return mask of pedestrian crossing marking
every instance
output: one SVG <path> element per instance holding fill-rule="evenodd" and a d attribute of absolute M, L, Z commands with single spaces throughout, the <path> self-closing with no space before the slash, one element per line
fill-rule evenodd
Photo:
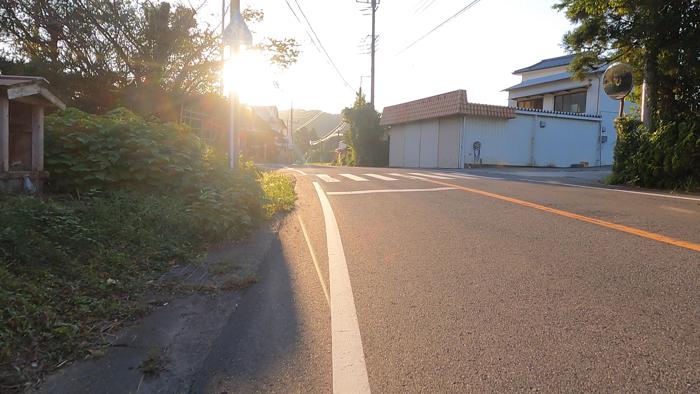
<path fill-rule="evenodd" d="M 455 179 L 454 177 L 450 177 L 439 175 L 433 175 L 425 173 L 411 173 L 409 174 L 420 176 L 429 178 L 446 180 L 451 179 Z"/>
<path fill-rule="evenodd" d="M 409 179 L 420 180 L 425 180 L 427 179 L 423 178 L 413 175 L 410 175 L 398 173 L 389 173 L 389 175 L 405 178 Z"/>
<path fill-rule="evenodd" d="M 325 182 L 340 182 L 340 180 L 334 178 L 326 174 L 317 174 L 318 177 Z"/>
<path fill-rule="evenodd" d="M 474 177 L 469 175 L 458 173 L 443 173 L 434 172 L 430 173 L 433 174 L 443 176 L 457 177 L 467 179 L 475 179 Z"/>
<path fill-rule="evenodd" d="M 381 180 L 390 181 L 396 181 L 397 179 L 378 174 L 363 174 L 366 176 Z"/>
<path fill-rule="evenodd" d="M 459 175 L 451 174 L 449 175 L 441 173 L 420 173 L 417 172 L 413 173 L 388 173 L 384 174 L 370 173 L 357 175 L 348 173 L 337 174 L 336 176 L 340 176 L 353 181 L 362 182 L 366 182 L 372 180 L 371 178 L 383 181 L 396 181 L 400 178 L 427 181 L 430 179 L 451 180 L 458 179 Z M 327 174 L 315 174 L 319 179 L 325 182 L 333 183 L 342 181 L 341 179 L 335 178 Z"/>
<path fill-rule="evenodd" d="M 355 181 L 369 181 L 369 180 L 353 174 L 349 174 L 345 173 L 346 174 L 339 174 L 339 175 L 352 180 Z"/>

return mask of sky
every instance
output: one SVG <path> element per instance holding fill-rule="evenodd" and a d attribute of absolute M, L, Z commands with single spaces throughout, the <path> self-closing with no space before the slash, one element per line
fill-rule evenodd
<path fill-rule="evenodd" d="M 563 14 L 552 9 L 553 0 L 481 0 L 462 14 L 408 49 L 404 48 L 467 5 L 472 0 L 381 0 L 376 16 L 378 42 L 376 60 L 376 77 L 375 106 L 379 110 L 386 106 L 459 89 L 466 89 L 469 102 L 507 105 L 507 95 L 503 89 L 520 81 L 511 71 L 536 63 L 540 59 L 563 55 L 562 36 L 572 27 Z M 371 24 L 368 7 L 353 0 L 287 0 L 295 12 L 293 14 L 285 0 L 241 0 L 241 8 L 251 7 L 264 10 L 265 18 L 262 22 L 249 24 L 255 43 L 267 37 L 294 38 L 301 44 L 299 61 L 286 70 L 271 66 L 257 54 L 246 53 L 228 70 L 241 70 L 236 80 L 241 101 L 253 105 L 276 105 L 280 110 L 289 108 L 314 109 L 335 113 L 352 104 L 362 78 L 362 88 L 369 98 L 370 57 L 368 53 Z M 221 0 L 207 0 L 200 11 L 200 20 L 213 26 L 220 25 Z M 309 30 L 299 6 L 307 18 L 339 72 L 335 71 L 325 56 L 315 47 L 308 34 Z"/>

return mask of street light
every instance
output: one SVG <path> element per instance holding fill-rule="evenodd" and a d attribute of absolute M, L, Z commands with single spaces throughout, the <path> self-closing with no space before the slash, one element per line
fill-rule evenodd
<path fill-rule="evenodd" d="M 248 46 L 252 45 L 252 35 L 240 12 L 240 0 L 231 0 L 230 11 L 230 20 L 229 24 L 224 30 L 222 37 L 222 44 L 230 48 L 229 53 L 229 61 L 232 61 L 238 52 L 241 46 Z M 230 106 L 230 118 L 228 138 L 229 140 L 229 165 L 231 169 L 235 168 L 237 160 L 235 152 L 235 125 L 236 121 L 235 117 L 238 99 L 234 88 L 229 88 Z M 222 4 L 222 10 L 225 5 Z M 233 72 L 238 71 L 234 69 Z"/>

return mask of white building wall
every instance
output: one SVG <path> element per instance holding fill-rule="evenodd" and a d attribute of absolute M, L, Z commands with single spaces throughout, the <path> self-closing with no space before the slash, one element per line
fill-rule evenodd
<path fill-rule="evenodd" d="M 599 165 L 599 150 L 598 137 L 600 121 L 596 121 L 523 115 L 518 116 L 534 118 L 534 125 L 535 129 L 532 149 L 534 161 L 532 165 L 536 166 L 559 167 L 568 167 L 572 164 L 577 164 L 581 162 L 586 162 L 591 166 Z"/>
<path fill-rule="evenodd" d="M 530 130 L 532 130 L 531 120 L 524 117 L 518 117 L 512 120 L 465 116 L 463 138 L 464 164 L 484 164 L 525 166 L 530 164 L 530 151 L 522 148 L 530 145 Z M 473 144 L 478 141 L 481 145 L 480 151 L 475 151 Z"/>
<path fill-rule="evenodd" d="M 566 72 L 568 67 L 567 64 L 563 66 L 555 67 L 539 70 L 532 71 L 518 74 L 521 75 L 523 81 L 555 74 Z"/>
<path fill-rule="evenodd" d="M 508 120 L 480 117 L 465 117 L 464 136 L 464 163 L 500 165 L 565 167 L 585 161 L 592 166 L 598 165 L 599 150 L 598 139 L 600 121 L 595 119 L 583 120 L 578 118 L 555 116 L 543 116 L 539 114 L 526 114 L 518 113 L 516 118 Z M 479 141 L 481 145 L 480 152 L 474 151 L 473 146 L 475 141 Z"/>

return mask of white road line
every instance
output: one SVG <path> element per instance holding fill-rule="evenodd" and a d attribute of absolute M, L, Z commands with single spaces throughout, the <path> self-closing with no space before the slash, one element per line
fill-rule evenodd
<path fill-rule="evenodd" d="M 363 174 L 366 176 L 374 178 L 381 180 L 390 181 L 395 181 L 398 179 L 393 178 L 378 174 Z"/>
<path fill-rule="evenodd" d="M 683 200 L 694 201 L 700 202 L 700 198 L 694 197 L 673 195 L 667 194 L 646 192 L 618 189 L 589 186 L 564 183 L 553 181 L 553 182 L 533 180 L 529 179 L 523 179 L 524 181 L 542 184 L 567 186 L 586 189 L 590 189 L 614 192 L 626 193 L 642 195 Z"/>
<path fill-rule="evenodd" d="M 448 173 L 432 172 L 431 174 L 443 176 L 447 175 L 452 176 L 457 176 L 461 178 L 470 179 L 476 179 L 472 177 L 467 175 L 466 175 L 454 173 Z"/>
<path fill-rule="evenodd" d="M 297 172 L 298 173 L 301 175 L 306 175 L 304 176 L 308 175 L 304 172 L 300 170 L 291 168 L 289 167 L 284 167 L 284 169 Z"/>
<path fill-rule="evenodd" d="M 478 178 L 494 180 L 514 180 L 541 184 L 565 186 L 587 189 L 624 193 L 652 196 L 657 197 L 700 202 L 700 197 L 681 196 L 677 195 L 629 190 L 590 186 L 565 183 L 554 181 L 543 181 L 524 178 L 516 178 L 508 179 L 506 178 L 492 177 L 470 174 L 452 173 L 451 171 L 450 175 L 457 176 L 469 179 Z"/>
<path fill-rule="evenodd" d="M 370 393 L 370 389 L 359 327 L 346 259 L 336 219 L 329 200 L 317 181 L 312 183 L 318 195 L 324 216 L 328 255 L 331 307 L 332 353 L 333 387 L 333 393 Z"/>
<path fill-rule="evenodd" d="M 490 177 L 477 175 L 469 174 L 465 174 L 453 172 L 450 172 L 449 175 L 452 176 L 456 176 L 467 179 L 476 179 L 474 178 L 480 179 L 501 180 L 507 180 L 506 178 L 496 177 Z"/>
<path fill-rule="evenodd" d="M 427 180 L 426 178 L 418 177 L 419 176 L 410 175 L 399 173 L 389 173 L 389 175 L 405 178 L 409 179 L 420 180 Z"/>
<path fill-rule="evenodd" d="M 456 179 L 453 177 L 443 176 L 427 174 L 428 173 L 409 173 L 409 174 L 426 177 L 429 178 L 438 179 L 447 180 Z"/>
<path fill-rule="evenodd" d="M 352 180 L 355 181 L 369 181 L 368 179 L 357 176 L 353 174 L 343 173 L 345 174 L 339 174 L 339 175 Z"/>
<path fill-rule="evenodd" d="M 325 182 L 340 182 L 340 180 L 334 178 L 326 174 L 316 174 L 316 176 Z"/>
<path fill-rule="evenodd" d="M 321 285 L 328 305 L 330 306 L 330 298 L 329 293 L 322 275 L 318 261 L 310 240 L 309 236 L 301 216 L 297 214 L 298 220 L 300 224 L 304 238 L 305 238 L 307 245 Z"/>
<path fill-rule="evenodd" d="M 432 192 L 436 191 L 457 190 L 453 187 L 437 187 L 439 188 L 415 189 L 389 189 L 367 190 L 352 191 L 338 192 L 327 192 L 326 195 L 356 195 L 363 194 L 386 193 L 414 192 Z"/>

